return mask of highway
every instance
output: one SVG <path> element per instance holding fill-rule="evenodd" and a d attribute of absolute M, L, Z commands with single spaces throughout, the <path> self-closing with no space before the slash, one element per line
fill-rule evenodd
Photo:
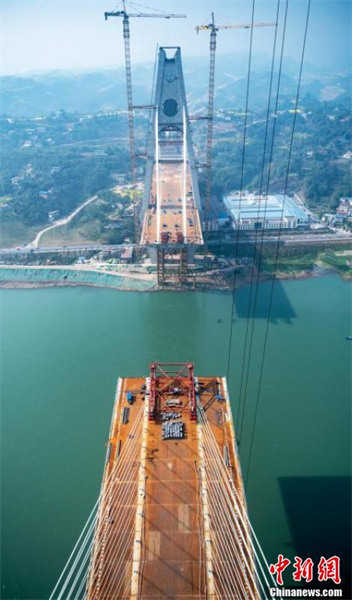
<path fill-rule="evenodd" d="M 255 241 L 255 236 L 243 238 L 234 236 L 230 239 L 209 240 L 208 245 L 211 247 L 228 245 L 233 246 L 245 244 L 254 244 L 256 240 L 258 245 L 262 243 L 267 244 L 275 244 L 279 239 L 282 244 L 289 245 L 315 244 L 330 243 L 334 244 L 341 243 L 350 243 L 352 246 L 352 234 L 327 233 L 321 234 L 304 233 L 300 234 L 285 234 L 280 237 L 275 235 L 264 236 L 263 241 L 260 235 Z M 62 246 L 43 246 L 39 247 L 27 246 L 12 248 L 0 248 L 0 255 L 23 255 L 31 253 L 41 254 L 46 253 L 69 253 L 74 252 L 83 256 L 89 252 L 106 252 L 117 253 L 128 247 L 135 246 L 132 244 L 108 245 L 91 243 L 93 244 Z"/>
<path fill-rule="evenodd" d="M 314 233 L 299 233 L 291 234 L 281 233 L 281 235 L 275 235 L 273 234 L 265 236 L 258 235 L 256 240 L 255 235 L 244 238 L 240 236 L 238 238 L 238 243 L 241 244 L 255 243 L 259 244 L 264 243 L 276 243 L 279 241 L 282 243 L 295 245 L 296 244 L 312 243 L 331 242 L 339 243 L 348 242 L 352 242 L 352 234 L 348 233 L 320 233 L 322 234 Z M 207 245 L 237 244 L 237 235 L 235 234 L 230 239 L 226 238 L 222 240 L 209 240 Z"/>
<path fill-rule="evenodd" d="M 118 252 L 128 247 L 134 247 L 134 244 L 111 245 L 94 244 L 88 245 L 87 244 L 83 246 L 76 245 L 68 246 L 45 246 L 34 248 L 36 247 L 27 246 L 12 248 L 4 248 L 0 249 L 0 256 L 9 254 L 14 255 L 40 254 L 55 253 L 68 253 L 72 252 L 83 255 L 88 252 Z"/>

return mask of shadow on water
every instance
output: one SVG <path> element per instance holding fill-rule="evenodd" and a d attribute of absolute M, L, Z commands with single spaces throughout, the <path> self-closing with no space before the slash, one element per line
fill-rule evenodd
<path fill-rule="evenodd" d="M 328 588 L 338 587 L 331 581 L 319 583 L 317 577 L 316 569 L 321 556 L 328 558 L 337 554 L 341 559 L 341 576 L 344 600 L 352 600 L 351 577 L 351 488 L 352 478 L 348 476 L 338 476 L 306 477 L 279 477 L 278 479 L 290 529 L 295 551 L 303 559 L 309 557 L 313 559 L 315 569 L 312 587 Z"/>
<path fill-rule="evenodd" d="M 251 286 L 242 287 L 235 295 L 235 301 L 237 318 L 242 319 L 247 319 L 248 313 L 248 304 L 251 303 L 249 317 L 259 319 L 267 319 L 270 306 L 270 299 L 271 295 L 272 281 L 260 284 L 254 313 L 254 307 L 256 291 L 254 283 L 251 294 Z M 290 325 L 293 318 L 296 318 L 296 313 L 291 303 L 281 282 L 277 279 L 274 284 L 273 297 L 270 320 L 271 323 L 276 324 L 280 319 Z"/>

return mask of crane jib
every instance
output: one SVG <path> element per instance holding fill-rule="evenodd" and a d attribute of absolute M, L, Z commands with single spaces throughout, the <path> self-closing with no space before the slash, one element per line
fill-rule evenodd
<path fill-rule="evenodd" d="M 149 14 L 145 13 L 127 13 L 124 11 L 115 11 L 111 12 L 105 12 L 104 15 L 106 21 L 110 17 L 121 17 L 128 18 L 132 17 L 153 18 L 164 18 L 168 19 L 173 18 L 187 18 L 187 14 L 163 14 L 153 13 Z"/>

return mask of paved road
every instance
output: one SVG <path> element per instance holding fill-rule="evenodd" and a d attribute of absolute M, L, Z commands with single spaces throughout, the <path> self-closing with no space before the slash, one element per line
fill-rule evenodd
<path fill-rule="evenodd" d="M 30 245 L 19 248 L 6 248 L 0 249 L 0 255 L 5 254 L 21 255 L 26 254 L 31 251 L 40 254 L 49 252 L 54 253 L 58 252 L 65 253 L 73 252 L 84 255 L 88 252 L 98 252 L 102 251 L 109 252 L 117 252 L 123 250 L 124 248 L 134 246 L 133 244 L 110 245 L 95 244 L 94 243 L 77 246 L 47 246 L 35 247 Z M 325 234 L 313 234 L 306 233 L 298 235 L 282 235 L 280 239 L 281 243 L 289 245 L 313 244 L 330 243 L 350 243 L 352 246 L 352 234 L 346 235 L 329 233 Z M 236 238 L 231 239 L 215 240 L 210 240 L 208 244 L 211 247 L 219 245 L 229 245 L 233 246 L 237 244 Z M 263 244 L 274 244 L 279 240 L 279 236 L 268 236 L 263 238 Z M 238 243 L 243 244 L 255 243 L 255 237 L 243 239 L 239 238 Z M 261 244 L 261 237 L 258 235 L 257 244 Z"/>
<path fill-rule="evenodd" d="M 287 244 L 319 243 L 324 242 L 352 242 L 352 234 L 330 233 L 318 234 L 314 233 L 302 233 L 300 234 L 281 234 L 281 236 L 276 235 L 264 236 L 263 241 L 261 235 L 258 235 L 257 240 L 256 240 L 255 236 L 244 238 L 239 237 L 238 242 L 240 244 L 256 243 L 260 245 L 262 241 L 265 243 L 277 243 L 277 241 Z M 208 245 L 217 245 L 228 244 L 230 245 L 237 244 L 237 237 L 235 236 L 230 239 L 218 240 L 209 240 Z"/>
<path fill-rule="evenodd" d="M 84 255 L 86 253 L 91 251 L 96 252 L 104 251 L 109 252 L 117 252 L 131 246 L 133 247 L 133 244 L 112 245 L 90 244 L 91 245 L 77 246 L 41 246 L 37 248 L 27 245 L 27 246 L 12 248 L 4 248 L 0 249 L 0 255 L 3 254 L 23 255 L 31 253 L 39 254 L 46 253 L 68 253 L 73 252 Z"/>
<path fill-rule="evenodd" d="M 94 196 L 90 198 L 83 203 L 65 218 L 59 220 L 53 224 L 45 228 L 38 232 L 34 240 L 27 245 L 26 247 L 30 249 L 33 248 L 33 249 L 38 248 L 39 243 L 42 236 L 48 231 L 53 229 L 67 224 L 86 206 L 96 200 L 98 196 L 94 195 Z"/>

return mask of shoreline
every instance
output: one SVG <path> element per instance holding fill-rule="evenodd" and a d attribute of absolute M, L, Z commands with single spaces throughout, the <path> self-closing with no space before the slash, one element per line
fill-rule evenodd
<path fill-rule="evenodd" d="M 4 265 L 0 267 L 0 289 L 26 289 L 74 287 L 90 287 L 110 289 L 118 291 L 127 291 L 150 292 L 160 291 L 154 276 L 150 276 L 125 273 L 107 272 L 100 269 L 82 268 L 67 266 L 57 266 L 52 268 L 43 266 Z M 295 273 L 285 272 L 277 272 L 274 278 L 287 281 L 306 279 L 331 274 L 338 274 L 344 281 L 352 282 L 351 276 L 345 276 L 334 267 L 324 266 L 317 266 L 310 270 L 303 270 Z M 222 286 L 215 282 L 213 285 L 206 281 L 198 281 L 196 287 L 192 286 L 181 288 L 177 286 L 165 286 L 162 291 L 194 291 L 231 292 L 233 288 L 230 284 Z M 252 280 L 251 272 L 237 278 L 236 289 L 257 281 L 257 276 Z M 272 280 L 274 275 L 263 271 L 258 279 L 259 283 Z"/>
<path fill-rule="evenodd" d="M 50 287 L 71 287 L 84 286 L 109 288 L 124 291 L 153 291 L 157 287 L 155 282 L 152 278 L 145 276 L 140 278 L 137 274 L 107 272 L 100 269 L 84 268 L 80 268 L 69 266 L 57 266 L 53 267 L 41 266 L 7 265 L 0 265 L 0 288 L 13 289 L 28 289 Z"/>

